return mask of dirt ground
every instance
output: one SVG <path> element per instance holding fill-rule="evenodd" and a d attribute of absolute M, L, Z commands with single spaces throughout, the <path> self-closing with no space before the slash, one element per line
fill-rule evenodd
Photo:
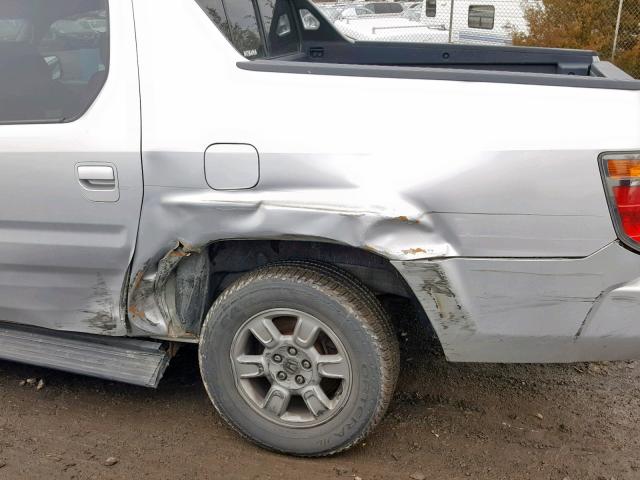
<path fill-rule="evenodd" d="M 640 479 L 640 362 L 551 366 L 458 365 L 446 363 L 436 344 L 405 331 L 403 371 L 398 390 L 387 417 L 367 441 L 343 455 L 317 460 L 290 458 L 261 450 L 240 438 L 224 425 L 209 403 L 196 368 L 194 349 L 182 349 L 156 391 L 0 361 L 0 479 L 19 479 L 331 479 L 510 479 L 606 480 Z M 39 390 L 34 385 L 20 385 L 24 379 L 44 379 L 45 387 Z"/>

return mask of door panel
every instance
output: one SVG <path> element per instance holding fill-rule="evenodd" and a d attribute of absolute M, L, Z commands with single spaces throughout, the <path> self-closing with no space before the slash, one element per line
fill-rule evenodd
<path fill-rule="evenodd" d="M 143 191 L 140 149 L 140 105 L 133 17 L 130 2 L 112 1 L 109 6 L 108 71 L 103 72 L 106 82 L 95 100 L 83 116 L 71 123 L 53 123 L 0 125 L 0 320 L 64 330 L 122 336 L 127 331 L 120 309 L 121 291 L 134 250 Z M 113 182 L 104 177 L 106 167 L 111 167 L 114 175 Z M 103 29 L 100 21 L 93 21 L 90 28 Z M 82 170 L 84 178 L 80 178 L 79 167 L 100 167 Z M 72 82 L 64 88 L 78 88 L 77 82 Z M 97 178 L 88 178 L 92 172 Z"/>

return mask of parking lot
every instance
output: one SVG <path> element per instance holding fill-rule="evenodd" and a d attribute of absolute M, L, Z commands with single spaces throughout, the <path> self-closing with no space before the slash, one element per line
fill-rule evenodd
<path fill-rule="evenodd" d="M 536 366 L 500 365 L 455 365 L 446 363 L 437 346 L 418 332 L 402 332 L 404 364 L 399 389 L 386 418 L 367 442 L 340 456 L 321 459 L 294 459 L 258 449 L 228 429 L 212 408 L 200 382 L 194 349 L 182 349 L 157 391 L 123 385 L 11 363 L 0 362 L 0 479 L 83 479 L 100 478 L 209 479 L 333 479 L 338 478 L 385 479 L 547 479 L 640 479 L 640 364 L 627 363 Z M 37 383 L 21 385 L 28 379 L 44 379 L 44 387 L 38 390 Z"/>

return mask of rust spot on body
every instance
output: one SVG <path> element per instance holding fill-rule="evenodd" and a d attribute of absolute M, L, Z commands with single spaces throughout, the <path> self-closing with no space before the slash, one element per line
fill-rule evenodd
<path fill-rule="evenodd" d="M 412 249 L 403 250 L 402 252 L 406 255 L 412 255 L 423 254 L 427 254 L 427 252 L 425 249 L 421 248 L 410 248 Z"/>
<path fill-rule="evenodd" d="M 146 316 L 144 312 L 136 307 L 135 305 L 131 305 L 128 310 L 129 313 L 134 316 L 146 320 Z"/>
<path fill-rule="evenodd" d="M 407 216 L 398 216 L 400 217 L 396 217 L 396 220 L 406 223 L 413 224 L 420 224 L 420 221 L 416 219 L 412 219 Z"/>
<path fill-rule="evenodd" d="M 144 270 L 145 269 L 141 270 L 136 274 L 135 280 L 134 278 L 133 290 L 137 289 L 140 285 L 142 281 L 144 274 Z"/>

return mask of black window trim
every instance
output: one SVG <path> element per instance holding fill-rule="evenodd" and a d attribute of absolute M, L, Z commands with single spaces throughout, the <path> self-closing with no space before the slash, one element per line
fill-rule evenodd
<path fill-rule="evenodd" d="M 71 124 L 83 118 L 94 104 L 107 83 L 110 75 L 111 57 L 111 27 L 110 0 L 104 0 L 106 5 L 105 11 L 107 26 L 107 39 L 109 43 L 109 47 L 106 54 L 105 76 L 103 83 L 96 93 L 88 98 L 90 99 L 85 108 L 75 115 L 67 118 L 57 119 L 40 119 L 13 121 L 8 122 L 0 120 L 0 127 L 5 126 L 15 125 L 19 126 L 24 125 L 54 125 Z"/>
<path fill-rule="evenodd" d="M 290 23 L 295 23 L 295 34 L 297 38 L 298 50 L 284 53 L 277 55 L 273 55 L 271 49 L 271 45 L 268 39 L 268 35 L 265 29 L 262 13 L 258 4 L 258 0 L 249 0 L 252 2 L 258 25 L 265 52 L 265 59 L 276 59 L 289 56 L 302 51 L 302 38 L 300 34 L 299 26 L 295 19 L 289 19 Z M 287 15 L 293 15 L 295 9 L 291 2 L 287 1 L 289 8 Z M 229 0 L 222 0 L 223 5 Z M 273 22 L 276 19 L 272 19 Z"/>

